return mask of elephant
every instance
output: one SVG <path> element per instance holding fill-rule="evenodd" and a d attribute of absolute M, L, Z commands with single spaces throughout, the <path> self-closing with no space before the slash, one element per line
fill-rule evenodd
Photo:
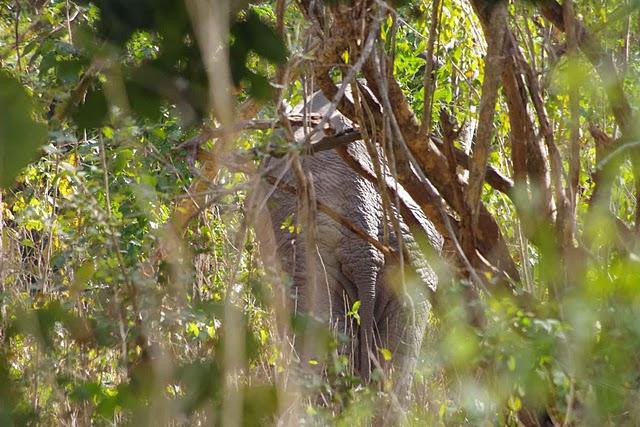
<path fill-rule="evenodd" d="M 271 178 L 261 180 L 260 191 L 264 196 L 265 218 L 269 219 L 257 233 L 261 243 L 270 240 L 269 246 L 275 247 L 275 258 L 292 283 L 289 294 L 292 309 L 300 313 L 311 314 L 333 330 L 353 339 L 341 349 L 350 357 L 354 371 L 367 383 L 374 369 L 379 366 L 391 379 L 396 396 L 405 396 L 409 390 L 426 326 L 430 307 L 427 296 L 437 285 L 437 276 L 427 262 L 409 228 L 394 205 L 384 213 L 382 197 L 374 180 L 367 179 L 346 163 L 336 149 L 300 156 L 302 167 L 311 179 L 317 202 L 335 212 L 371 238 L 365 239 L 320 209 L 315 216 L 315 246 L 313 256 L 307 256 L 308 225 L 299 221 L 298 181 L 290 166 L 290 157 L 269 157 L 261 166 L 262 176 Z M 393 182 L 402 203 L 411 210 L 436 254 L 442 249 L 443 239 L 407 194 Z M 398 252 L 401 239 L 404 249 L 412 254 L 413 264 L 405 286 L 401 286 L 397 264 L 373 243 L 373 238 Z M 331 103 L 320 91 L 293 109 L 292 114 L 314 113 L 324 117 L 329 111 Z M 351 156 L 371 170 L 372 162 L 364 142 L 358 141 L 349 144 L 347 149 Z M 331 130 L 337 134 L 353 127 L 352 123 L 336 110 L 328 119 Z M 305 128 L 295 128 L 294 137 L 298 142 L 305 138 Z M 310 138 L 312 145 L 325 135 L 320 132 Z M 400 240 L 394 230 L 400 229 Z M 292 187 L 297 191 L 284 191 Z M 309 263 L 313 271 L 307 271 Z"/>

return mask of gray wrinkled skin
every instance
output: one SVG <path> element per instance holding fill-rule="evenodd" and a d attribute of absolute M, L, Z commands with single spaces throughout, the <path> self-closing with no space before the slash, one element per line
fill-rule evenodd
<path fill-rule="evenodd" d="M 367 381 L 371 372 L 377 366 L 384 367 L 387 374 L 392 376 L 396 393 L 401 396 L 408 392 L 426 326 L 429 307 L 426 297 L 428 287 L 436 288 L 437 278 L 424 259 L 406 225 L 400 220 L 404 246 L 418 258 L 417 271 L 407 273 L 405 293 L 399 273 L 378 249 L 318 210 L 316 219 L 317 244 L 314 262 L 316 284 L 310 283 L 305 264 L 305 232 L 303 224 L 299 233 L 291 233 L 282 223 L 296 223 L 298 197 L 265 183 L 261 190 L 269 199 L 267 203 L 277 254 L 282 270 L 292 278 L 292 307 L 299 312 L 313 315 L 331 326 L 332 330 L 352 337 L 352 341 L 340 350 L 350 355 L 354 369 Z M 336 211 L 369 235 L 386 244 L 397 249 L 398 243 L 391 221 L 385 218 L 381 198 L 375 186 L 350 168 L 333 149 L 302 157 L 303 168 L 311 174 L 317 200 Z M 263 166 L 263 173 L 275 178 L 281 177 L 288 185 L 297 186 L 297 181 L 289 166 L 289 159 L 285 158 L 271 158 Z M 442 239 L 403 190 L 399 195 L 416 214 L 436 251 L 441 249 Z M 349 152 L 371 169 L 371 162 L 364 143 L 360 141 L 349 145 Z M 316 93 L 310 100 L 309 112 L 325 114 L 329 103 L 321 93 Z M 331 118 L 331 126 L 338 134 L 351 124 L 336 111 Z M 359 309 L 360 325 L 346 315 L 356 300 L 362 301 Z M 389 349 L 392 355 L 390 362 L 385 362 L 380 348 Z M 295 136 L 298 141 L 304 140 L 304 129 L 298 129 Z M 297 106 L 293 112 L 301 114 L 303 106 Z M 321 132 L 311 140 L 316 141 L 324 136 Z M 389 211 L 387 217 L 397 214 Z M 302 358 L 314 356 L 302 354 Z"/>

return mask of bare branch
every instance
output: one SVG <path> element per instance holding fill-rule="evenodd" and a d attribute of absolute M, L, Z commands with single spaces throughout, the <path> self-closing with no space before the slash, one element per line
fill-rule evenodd
<path fill-rule="evenodd" d="M 488 46 L 485 62 L 483 87 L 479 110 L 479 120 L 476 140 L 473 149 L 472 160 L 469 170 L 469 188 L 466 195 L 466 202 L 470 210 L 473 230 L 477 229 L 480 206 L 480 201 L 493 131 L 493 120 L 504 59 L 503 54 L 503 49 L 507 20 L 506 1 L 499 1 L 488 6 L 482 4 L 483 10 L 479 10 L 479 5 L 474 1 L 474 5 L 481 19 Z"/>
<path fill-rule="evenodd" d="M 596 150 L 596 168 L 591 177 L 594 187 L 594 189 L 588 202 L 591 210 L 595 205 L 599 204 L 608 208 L 610 195 L 608 191 L 609 185 L 603 185 L 603 181 L 609 169 L 604 162 L 616 145 L 616 141 L 594 124 L 590 124 L 589 130 L 595 142 Z M 604 165 L 604 167 L 599 166 Z"/>
<path fill-rule="evenodd" d="M 385 110 L 393 112 L 392 118 L 396 120 L 401 133 L 395 137 L 402 138 L 417 162 L 415 167 L 419 172 L 423 171 L 433 185 L 451 207 L 459 214 L 465 207 L 456 205 L 453 190 L 455 185 L 465 185 L 449 175 L 446 159 L 433 141 L 429 139 L 425 140 L 419 133 L 419 127 L 415 116 L 396 79 L 391 76 L 384 81 L 380 78 L 374 62 L 367 62 L 363 68 L 365 76 L 374 95 L 379 99 L 387 97 L 389 101 Z M 478 249 L 483 256 L 499 269 L 504 271 L 515 280 L 520 276 L 498 227 L 494 219 L 483 206 L 481 206 L 476 241 Z M 408 192 L 409 187 L 404 180 L 409 178 L 413 173 L 400 176 L 400 169 L 398 179 Z M 380 87 L 385 84 L 384 90 Z M 410 192 L 413 198 L 415 193 Z"/>
<path fill-rule="evenodd" d="M 420 133 L 426 135 L 430 132 L 432 116 L 432 106 L 431 102 L 433 89 L 434 53 L 434 47 L 437 35 L 440 7 L 440 0 L 433 0 L 431 19 L 427 49 L 425 55 L 426 64 L 423 84 L 424 90 L 423 116 Z"/>
<path fill-rule="evenodd" d="M 339 213 L 323 203 L 319 200 L 316 200 L 316 204 L 319 211 L 325 214 L 329 217 L 355 234 L 363 240 L 369 243 L 385 255 L 391 257 L 397 257 L 396 251 L 380 242 L 372 237 Z M 264 177 L 265 181 L 281 190 L 293 195 L 298 195 L 298 191 L 296 187 L 268 175 Z"/>
<path fill-rule="evenodd" d="M 611 108 L 618 124 L 624 133 L 628 132 L 632 122 L 633 113 L 624 91 L 623 85 L 611 56 L 593 36 L 588 32 L 583 23 L 576 19 L 573 20 L 576 40 L 578 46 L 592 64 L 600 76 L 605 88 Z M 546 18 L 555 26 L 562 31 L 566 31 L 563 8 L 554 0 L 544 0 L 538 4 L 541 11 Z"/>
<path fill-rule="evenodd" d="M 570 139 L 569 144 L 570 148 L 569 165 L 569 183 L 568 187 L 569 205 L 569 209 L 566 213 L 563 226 L 563 244 L 566 246 L 572 245 L 576 227 L 576 223 L 578 191 L 580 169 L 579 122 L 579 97 L 577 85 L 574 81 L 569 81 Z M 574 60 L 578 50 L 576 30 L 575 15 L 573 5 L 573 0 L 564 0 L 563 7 L 563 21 L 567 40 L 568 54 Z"/>
<path fill-rule="evenodd" d="M 370 30 L 359 57 L 352 67 L 348 71 L 332 101 L 328 108 L 322 121 L 317 125 L 310 132 L 306 134 L 304 144 L 308 144 L 313 136 L 328 122 L 343 98 L 347 89 L 370 56 L 374 48 L 374 44 L 377 39 L 381 21 L 383 16 L 382 9 L 379 9 L 377 15 L 373 18 Z"/>
<path fill-rule="evenodd" d="M 568 203 L 563 184 L 564 171 L 561 158 L 560 153 L 555 143 L 554 134 L 544 104 L 542 91 L 536 75 L 532 67 L 526 60 L 519 49 L 513 48 L 511 51 L 515 57 L 517 66 L 525 76 L 528 91 L 538 119 L 538 123 L 549 155 L 550 171 L 559 216 L 562 218 L 567 207 Z M 510 43 L 515 46 L 515 39 L 511 39 Z"/>

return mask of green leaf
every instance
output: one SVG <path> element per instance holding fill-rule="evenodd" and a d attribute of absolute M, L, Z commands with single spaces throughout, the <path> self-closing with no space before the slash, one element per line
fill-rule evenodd
<path fill-rule="evenodd" d="M 35 121 L 34 116 L 35 106 L 33 101 L 19 82 L 0 70 L 0 187 L 8 187 L 23 167 L 36 158 L 37 149 L 46 142 L 47 135 L 45 126 Z"/>
<path fill-rule="evenodd" d="M 101 387 L 99 383 L 93 382 L 85 382 L 76 385 L 71 393 L 69 397 L 72 401 L 79 402 L 88 401 L 101 392 Z"/>
<path fill-rule="evenodd" d="M 43 55 L 43 56 L 40 62 L 39 68 L 39 72 L 40 76 L 42 76 L 48 72 L 46 71 L 48 71 L 56 66 L 56 53 L 54 52 L 48 52 L 47 54 Z"/>
<path fill-rule="evenodd" d="M 79 292 L 86 288 L 89 281 L 95 273 L 95 267 L 92 261 L 87 261 L 80 266 L 75 272 L 75 278 L 72 285 L 73 289 Z"/>
<path fill-rule="evenodd" d="M 88 92 L 83 103 L 76 108 L 73 114 L 73 118 L 77 126 L 81 128 L 89 129 L 98 127 L 102 125 L 108 112 L 108 106 L 106 98 L 101 88 L 97 88 Z"/>
<path fill-rule="evenodd" d="M 24 239 L 20 242 L 21 244 L 21 245 L 26 247 L 33 248 L 35 247 L 35 245 L 32 239 Z"/>
<path fill-rule="evenodd" d="M 142 85 L 135 82 L 127 82 L 126 85 L 127 94 L 132 111 L 142 117 L 151 120 L 160 120 L 161 116 L 162 99 L 157 92 L 150 90 Z"/>
<path fill-rule="evenodd" d="M 361 321 L 360 317 L 359 312 L 358 312 L 361 305 L 361 301 L 360 300 L 356 300 L 347 314 L 347 316 L 351 317 L 355 319 L 357 324 L 360 325 L 360 321 Z"/>
<path fill-rule="evenodd" d="M 56 67 L 56 75 L 59 80 L 63 83 L 67 84 L 72 83 L 78 80 L 79 74 L 86 62 L 80 59 L 69 59 L 57 62 Z"/>
<path fill-rule="evenodd" d="M 266 77 L 256 74 L 251 73 L 250 79 L 250 87 L 249 91 L 251 95 L 258 99 L 263 100 L 267 100 L 271 98 L 273 94 L 273 89 L 270 84 L 268 79 Z"/>
<path fill-rule="evenodd" d="M 197 338 L 200 334 L 200 330 L 197 324 L 192 322 L 191 322 L 187 324 L 187 332 L 191 333 L 193 336 Z"/>
<path fill-rule="evenodd" d="M 385 361 L 390 361 L 392 358 L 392 354 L 390 350 L 386 348 L 380 348 L 379 350 Z"/>
<path fill-rule="evenodd" d="M 269 26 L 263 22 L 255 12 L 252 11 L 247 14 L 246 29 L 252 39 L 249 42 L 251 49 L 264 58 L 274 63 L 281 64 L 287 61 L 287 50 L 280 36 Z"/>
<path fill-rule="evenodd" d="M 100 400 L 96 408 L 96 413 L 104 418 L 108 419 L 112 419 L 118 407 L 118 398 L 117 394 L 114 396 L 106 396 Z"/>
<path fill-rule="evenodd" d="M 130 161 L 134 158 L 134 153 L 132 149 L 128 148 L 122 148 L 117 151 L 114 159 L 112 163 L 112 166 L 114 173 L 119 174 L 128 169 Z"/>
<path fill-rule="evenodd" d="M 265 384 L 263 385 L 254 385 L 245 389 L 243 403 L 243 426 L 248 427 L 256 427 L 265 425 L 265 420 L 272 420 L 277 411 L 278 407 L 278 396 L 276 388 L 272 385 Z"/>

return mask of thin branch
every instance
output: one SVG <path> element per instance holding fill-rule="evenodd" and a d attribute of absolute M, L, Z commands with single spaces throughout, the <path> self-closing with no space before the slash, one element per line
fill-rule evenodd
<path fill-rule="evenodd" d="M 318 141 L 311 144 L 303 153 L 311 155 L 317 153 L 330 150 L 362 139 L 361 130 L 349 128 L 338 134 L 324 137 Z M 225 130 L 220 128 L 203 127 L 202 133 L 178 145 L 175 150 L 183 149 L 189 151 L 200 147 L 207 142 L 224 134 Z M 512 180 L 505 176 L 492 165 L 487 165 L 486 178 L 488 185 L 510 197 L 513 186 Z M 249 120 L 241 122 L 234 126 L 232 132 L 238 132 L 244 130 L 266 130 L 280 127 L 280 121 L 276 119 L 267 119 L 265 120 Z M 461 150 L 454 147 L 455 158 L 458 165 L 464 169 L 468 169 L 470 159 L 468 155 Z M 198 149 L 191 152 L 191 159 L 207 160 L 213 157 L 209 150 Z M 289 115 L 288 117 L 293 127 L 299 127 L 303 126 L 299 115 Z M 282 157 L 287 152 L 273 149 L 259 155 L 266 154 L 273 157 Z M 441 148 L 443 143 L 441 139 L 434 135 L 429 136 L 437 147 Z M 310 115 L 310 123 L 319 123 L 319 116 Z M 257 160 L 258 153 L 252 155 L 246 154 L 240 156 Z"/>
<path fill-rule="evenodd" d="M 507 23 L 507 15 L 506 2 L 502 0 L 490 6 L 489 10 L 478 10 L 488 44 L 487 54 L 485 60 L 484 77 L 479 112 L 479 117 L 477 135 L 473 149 L 472 160 L 469 170 L 469 186 L 466 196 L 466 203 L 471 212 L 472 229 L 477 230 L 481 196 L 494 128 L 493 120 L 504 60 L 503 55 L 503 48 Z M 482 19 L 482 14 L 487 14 L 486 19 Z"/>
<path fill-rule="evenodd" d="M 370 30 L 361 52 L 359 58 L 349 70 L 341 83 L 339 88 L 328 108 L 322 121 L 311 130 L 305 137 L 304 145 L 308 144 L 313 136 L 320 131 L 325 124 L 330 120 L 338 105 L 344 96 L 347 89 L 370 56 L 373 50 L 375 42 L 377 39 L 381 21 L 383 16 L 382 9 L 379 9 L 376 16 L 373 18 Z"/>
<path fill-rule="evenodd" d="M 80 10 L 76 9 L 70 17 L 65 22 L 58 25 L 45 34 L 38 35 L 35 39 L 29 42 L 37 44 L 43 40 L 63 30 L 68 28 L 68 24 L 74 21 L 80 14 Z M 17 46 L 23 43 L 28 35 L 43 28 L 48 28 L 48 21 L 38 18 L 33 19 L 33 23 L 23 32 L 18 35 L 16 46 Z M 0 61 L 2 61 L 10 54 L 12 50 L 16 48 L 15 46 L 7 46 L 4 50 L 0 52 Z M 29 64 L 30 66 L 35 56 L 30 60 Z"/>
<path fill-rule="evenodd" d="M 414 167 L 423 186 L 423 189 L 427 191 L 431 199 L 437 201 L 442 200 L 437 196 L 437 192 L 432 186 L 424 174 L 420 165 L 411 152 L 408 147 L 397 120 L 388 93 L 389 89 L 382 77 L 379 68 L 374 65 L 373 68 L 374 72 L 373 76 L 380 94 L 384 109 L 389 112 L 389 116 L 392 126 L 392 131 L 395 137 L 396 141 L 400 146 L 399 155 L 406 155 L 407 159 Z M 437 210 L 446 228 L 456 250 L 463 262 L 469 276 L 479 289 L 486 288 L 485 283 L 476 271 L 468 257 L 468 255 L 460 244 L 453 228 L 451 224 L 447 213 L 443 204 L 438 204 Z M 379 64 L 379 58 L 374 54 L 375 63 Z M 396 79 L 387 79 L 387 82 L 394 82 Z M 411 113 L 411 117 L 415 118 Z"/>
<path fill-rule="evenodd" d="M 526 60 L 519 49 L 512 49 L 518 67 L 525 76 L 528 92 L 535 110 L 541 132 L 549 154 L 550 172 L 555 192 L 556 204 L 560 218 L 564 215 L 568 202 L 564 189 L 563 177 L 565 177 L 560 152 L 555 142 L 553 130 L 545 108 L 543 97 L 543 93 L 535 73 L 532 67 Z"/>
<path fill-rule="evenodd" d="M 485 178 L 487 183 L 492 187 L 510 197 L 511 197 L 514 184 L 512 180 L 494 167 L 488 163 Z M 468 170 L 471 159 L 467 153 L 453 145 L 453 152 L 457 165 L 462 168 Z M 438 137 L 432 134 L 431 133 L 430 139 L 440 151 L 444 151 L 444 142 Z"/>
<path fill-rule="evenodd" d="M 569 209 L 566 213 L 563 226 L 564 230 L 564 245 L 571 245 L 575 234 L 577 209 L 578 190 L 580 170 L 579 121 L 579 97 L 577 84 L 571 79 L 568 83 L 569 87 L 570 132 L 569 179 L 568 193 L 569 199 Z M 573 5 L 573 0 L 564 0 L 563 9 L 563 20 L 567 41 L 568 53 L 571 59 L 575 60 L 578 48 L 577 43 L 575 16 Z"/>
<path fill-rule="evenodd" d="M 403 197 L 399 195 L 395 185 L 396 181 L 388 178 L 384 180 L 384 190 L 392 193 L 398 195 L 400 213 L 407 224 L 419 230 L 423 230 L 423 226 L 421 222 L 416 216 Z M 348 151 L 345 147 L 339 147 L 336 151 L 350 168 L 373 184 L 378 184 L 378 179 L 372 172 L 368 170 L 352 155 Z M 421 209 L 433 224 L 445 241 L 450 241 L 450 237 L 448 237 L 448 231 L 440 218 L 436 215 L 429 215 L 429 211 L 435 209 L 435 204 L 430 199 L 420 204 Z M 431 237 L 424 231 L 424 237 L 431 241 Z M 454 223 L 456 222 L 454 218 L 449 216 L 450 220 Z M 430 207 L 425 209 L 426 203 Z M 419 201 L 414 199 L 417 204 Z M 455 228 L 457 229 L 457 223 Z"/>
<path fill-rule="evenodd" d="M 234 134 L 246 130 L 267 130 L 276 128 L 282 126 L 281 119 L 267 119 L 257 120 L 245 120 L 235 123 L 229 128 L 222 127 L 212 128 L 208 126 L 202 126 L 202 130 L 200 134 L 178 145 L 175 149 L 186 149 L 196 147 L 201 145 L 212 139 L 219 138 L 228 134 Z M 302 115 L 298 114 L 286 116 L 293 126 L 303 126 L 304 119 Z M 307 121 L 313 124 L 319 124 L 321 120 L 321 115 L 308 115 Z"/>
<path fill-rule="evenodd" d="M 633 126 L 632 118 L 633 114 L 631 108 L 624 91 L 623 85 L 611 56 L 602 46 L 599 41 L 588 32 L 583 23 L 576 19 L 574 19 L 576 42 L 578 46 L 592 64 L 600 76 L 607 94 L 610 106 L 618 124 L 622 130 L 624 135 L 629 132 L 629 128 Z M 563 8 L 554 0 L 545 0 L 538 3 L 538 7 L 546 18 L 556 27 L 562 31 L 566 30 L 563 14 L 564 14 Z"/>
<path fill-rule="evenodd" d="M 594 124 L 590 124 L 589 131 L 594 140 L 596 149 L 596 167 L 592 174 L 591 178 L 594 188 L 588 203 L 591 211 L 598 204 L 608 209 L 610 194 L 606 191 L 609 187 L 602 182 L 606 175 L 609 168 L 606 167 L 607 163 L 605 161 L 611 153 L 612 148 L 616 146 L 616 141 Z"/>
<path fill-rule="evenodd" d="M 18 0 L 15 0 L 15 6 L 16 12 L 14 20 L 14 30 L 15 44 L 16 58 L 17 68 L 20 74 L 22 74 L 22 64 L 21 66 L 22 60 L 20 50 L 20 40 L 19 27 L 20 17 L 22 9 Z"/>
<path fill-rule="evenodd" d="M 316 204 L 319 211 L 325 214 L 333 220 L 346 228 L 355 234 L 360 238 L 373 246 L 386 256 L 391 257 L 397 257 L 396 251 L 380 242 L 376 239 L 372 237 L 339 213 L 323 203 L 319 200 L 316 200 Z M 272 176 L 266 175 L 263 180 L 276 187 L 280 190 L 288 193 L 292 195 L 298 195 L 298 189 L 294 186 L 284 182 Z"/>
<path fill-rule="evenodd" d="M 423 84 L 424 90 L 423 113 L 422 123 L 420 129 L 420 134 L 427 134 L 430 132 L 432 116 L 432 106 L 431 102 L 433 89 L 434 51 L 435 42 L 437 37 L 440 6 L 440 0 L 433 0 L 428 42 L 425 58 L 426 64 Z"/>
<path fill-rule="evenodd" d="M 442 196 L 451 207 L 459 214 L 464 207 L 456 205 L 453 195 L 453 185 L 466 185 L 460 181 L 452 180 L 449 174 L 445 158 L 433 141 L 424 139 L 419 133 L 419 126 L 415 116 L 403 92 L 395 78 L 391 76 L 384 80 L 378 77 L 379 72 L 374 62 L 368 62 L 363 68 L 369 87 L 378 100 L 388 97 L 389 103 L 385 105 L 385 111 L 393 111 L 392 117 L 397 123 L 402 132 L 401 136 L 408 147 L 411 155 L 417 162 L 413 166 L 417 172 L 429 177 L 429 185 L 433 184 L 437 190 L 434 197 Z M 509 276 L 515 280 L 519 277 L 519 273 L 506 245 L 499 228 L 494 219 L 484 206 L 481 205 L 479 219 L 480 225 L 477 237 L 477 244 L 478 248 L 485 258 L 489 260 L 500 269 L 507 272 Z M 405 175 L 397 177 L 408 192 L 410 190 L 403 180 L 408 179 L 414 174 L 409 168 Z M 420 184 L 420 192 L 424 192 L 424 184 Z M 414 198 L 419 196 L 410 192 Z"/>

